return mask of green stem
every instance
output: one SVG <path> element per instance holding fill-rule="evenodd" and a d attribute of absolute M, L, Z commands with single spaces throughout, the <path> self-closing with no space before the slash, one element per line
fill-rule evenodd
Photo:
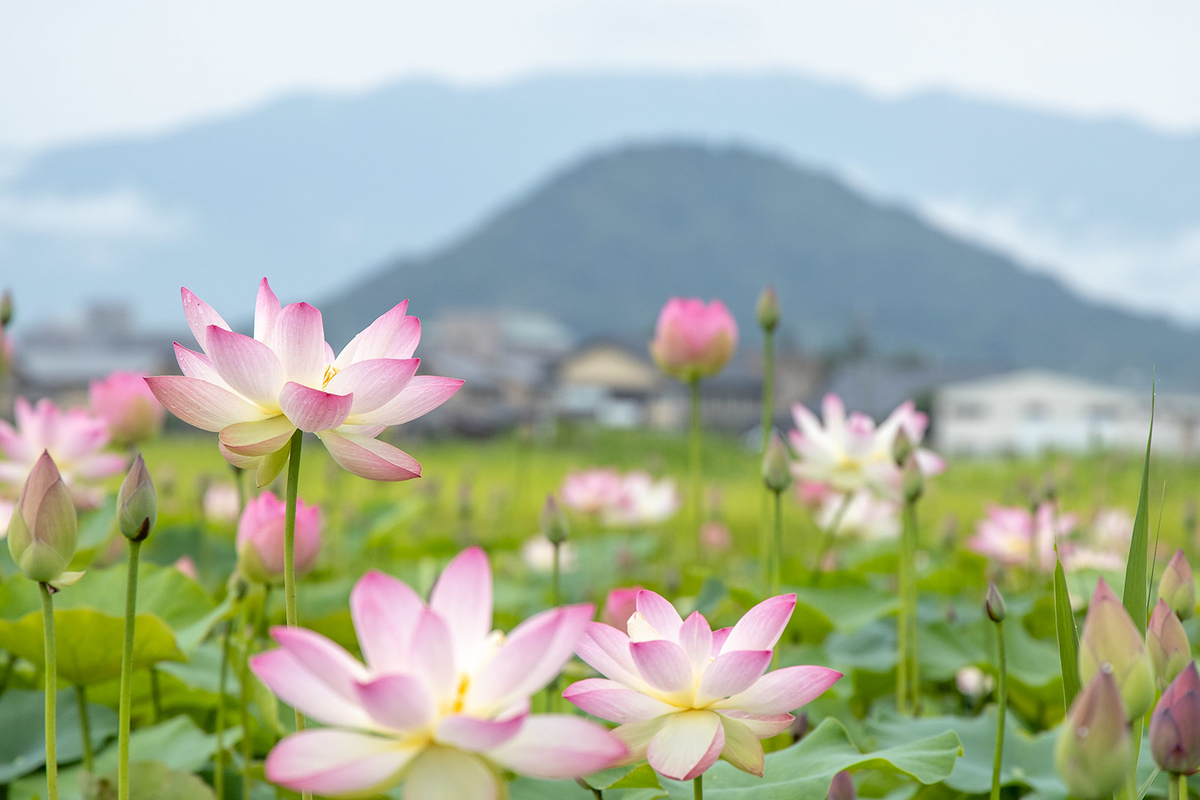
<path fill-rule="evenodd" d="M 782 527 L 782 491 L 774 491 L 774 498 L 773 551 L 771 555 L 771 595 L 776 596 L 780 593 L 782 578 L 782 544 L 783 540 Z"/>
<path fill-rule="evenodd" d="M 823 562 L 833 547 L 837 532 L 840 527 L 853 496 L 850 492 L 844 495 L 830 526 L 824 533 L 822 543 L 813 566 L 810 578 L 810 584 L 814 586 L 819 585 Z"/>
<path fill-rule="evenodd" d="M 226 724 L 227 679 L 229 655 L 231 623 L 226 623 L 222 633 L 221 646 L 221 656 L 218 689 L 218 702 L 216 716 L 216 751 L 214 755 L 214 792 L 218 800 L 223 800 L 225 796 L 224 789 L 225 767 L 224 731 Z"/>
<path fill-rule="evenodd" d="M 58 800 L 58 786 L 56 738 L 57 663 L 53 605 L 51 587 L 45 583 L 40 583 L 43 611 L 45 675 L 46 682 L 45 695 L 45 743 L 48 800 Z"/>
<path fill-rule="evenodd" d="M 1168 800 L 1184 800 L 1186 797 L 1186 788 L 1181 785 L 1185 779 L 1185 775 L 1170 773 L 1168 776 Z"/>
<path fill-rule="evenodd" d="M 1187 784 L 1187 776 L 1182 773 L 1172 777 L 1176 777 L 1178 783 L 1180 800 L 1188 800 L 1189 794 Z"/>
<path fill-rule="evenodd" d="M 127 569 L 127 582 L 119 707 L 118 754 L 118 800 L 129 800 L 129 746 L 132 700 L 132 662 L 135 628 L 135 620 L 138 574 L 141 541 L 131 540 L 129 559 Z"/>
<path fill-rule="evenodd" d="M 904 584 L 901 588 L 902 614 L 902 622 L 905 628 L 904 635 L 904 648 L 900 656 L 905 660 L 908 683 L 906 690 L 907 699 L 914 714 L 920 706 L 917 610 L 918 599 L 915 560 L 918 537 L 918 520 L 915 500 L 905 500 L 902 536 L 902 565 L 901 574 Z"/>
<path fill-rule="evenodd" d="M 695 543 L 698 553 L 703 557 L 703 549 L 700 545 L 699 530 L 703 522 L 702 476 L 701 453 L 701 409 L 700 378 L 694 378 L 690 383 L 690 474 L 692 510 L 692 522 L 690 534 Z"/>
<path fill-rule="evenodd" d="M 1133 746 L 1130 765 L 1127 771 L 1126 784 L 1117 795 L 1118 800 L 1139 800 L 1139 789 L 1137 781 L 1136 771 L 1143 734 L 1144 721 L 1141 716 L 1132 721 L 1130 734 L 1133 742 Z"/>
<path fill-rule="evenodd" d="M 1003 622 L 998 620 L 995 624 L 997 633 L 998 651 L 997 667 L 998 675 L 997 701 L 998 705 L 998 714 L 996 740 L 994 754 L 991 791 L 991 800 L 999 800 L 1000 794 L 1000 774 L 1002 765 L 1007 699 L 1007 669 Z"/>
<path fill-rule="evenodd" d="M 693 786 L 694 800 L 703 800 L 703 776 L 702 774 L 693 779 Z"/>
<path fill-rule="evenodd" d="M 286 623 L 288 627 L 296 627 L 298 623 L 296 596 L 294 556 L 295 542 L 295 523 L 297 508 L 300 463 L 303 439 L 303 432 L 297 429 L 291 437 L 285 504 L 285 570 L 284 574 Z M 305 730 L 305 717 L 297 708 L 294 713 L 296 731 Z M 302 792 L 302 799 L 309 800 L 312 796 L 311 792 Z"/>
<path fill-rule="evenodd" d="M 774 333 L 770 330 L 764 331 L 763 364 L 764 374 L 763 379 L 760 460 L 764 458 L 772 429 L 774 405 Z M 761 573 L 765 583 L 770 567 L 771 536 L 769 488 L 764 487 L 761 504 L 758 556 L 761 564 Z"/>
<path fill-rule="evenodd" d="M 88 716 L 86 693 L 84 685 L 74 685 L 77 702 L 83 755 L 83 768 L 89 773 L 94 772 L 93 765 L 93 753 Z"/>
<path fill-rule="evenodd" d="M 556 608 L 561 604 L 561 586 L 560 582 L 561 572 L 561 542 L 555 541 L 553 545 L 552 576 L 552 606 Z"/>
<path fill-rule="evenodd" d="M 249 662 L 254 642 L 254 626 L 250 603 L 242 600 L 242 630 L 244 651 L 239 675 L 240 687 L 239 713 L 242 732 L 242 790 L 243 800 L 250 800 L 253 783 L 251 771 L 251 763 L 253 759 L 253 742 L 250 733 L 250 722 L 249 703 L 250 681 Z"/>

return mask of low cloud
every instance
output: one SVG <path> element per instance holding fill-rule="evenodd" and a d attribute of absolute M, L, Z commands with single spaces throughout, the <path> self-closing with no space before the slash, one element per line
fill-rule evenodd
<path fill-rule="evenodd" d="M 117 189 L 102 193 L 69 195 L 43 192 L 24 194 L 8 191 L 0 185 L 0 236 L 16 234 L 95 240 L 167 240 L 179 238 L 192 228 L 192 220 L 188 214 L 161 209 L 142 194 L 132 189 Z"/>

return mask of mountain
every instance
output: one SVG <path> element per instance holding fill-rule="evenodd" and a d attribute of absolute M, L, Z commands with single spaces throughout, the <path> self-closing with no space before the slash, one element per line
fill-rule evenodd
<path fill-rule="evenodd" d="M 428 258 L 400 260 L 323 307 L 329 339 L 341 343 L 401 298 L 411 298 L 411 311 L 428 317 L 447 307 L 479 306 L 548 311 L 587 335 L 650 332 L 658 310 L 670 294 L 725 298 L 739 321 L 746 344 L 757 343 L 752 307 L 765 284 L 776 285 L 791 335 L 811 349 L 840 345 L 849 331 L 865 326 L 874 349 L 886 353 L 918 352 L 936 359 L 1047 367 L 1113 380 L 1146 377 L 1154 364 L 1165 385 L 1195 384 L 1200 372 L 1200 335 L 1165 321 L 1087 302 L 1051 278 L 1030 273 L 1004 257 L 936 231 L 906 209 L 870 201 L 828 175 L 794 167 L 782 159 L 741 148 L 669 145 L 618 148 L 572 167 L 494 216 L 464 240 Z"/>
<path fill-rule="evenodd" d="M 0 171 L 0 280 L 18 293 L 18 324 L 74 308 L 91 296 L 130 298 L 143 318 L 155 323 L 178 321 L 178 286 L 185 284 L 221 309 L 244 306 L 258 276 L 269 274 L 285 297 L 310 299 L 338 291 L 395 253 L 422 254 L 446 244 L 547 175 L 599 149 L 630 143 L 688 139 L 709 144 L 741 143 L 833 172 L 879 197 L 900 201 L 954 230 L 987 236 L 1039 267 L 1066 276 L 1073 287 L 1132 306 L 1165 309 L 1200 320 L 1200 136 L 1167 136 L 1125 121 L 1075 118 L 933 92 L 892 101 L 843 85 L 787 75 L 683 76 L 633 74 L 534 78 L 500 86 L 470 89 L 411 80 L 359 95 L 289 97 L 255 109 L 152 137 L 115 139 L 53 150 Z"/>

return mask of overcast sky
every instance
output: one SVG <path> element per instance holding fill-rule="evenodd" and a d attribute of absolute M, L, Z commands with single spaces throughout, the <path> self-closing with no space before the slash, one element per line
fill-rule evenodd
<path fill-rule="evenodd" d="M 1200 73 L 1200 3 L 1195 0 L 1139 0 L 1133 3 L 1086 0 L 553 0 L 435 0 L 419 3 L 378 0 L 132 0 L 23 2 L 0 3 L 0 147 L 28 149 L 111 134 L 157 131 L 252 105 L 282 93 L 308 89 L 359 90 L 410 75 L 433 76 L 466 83 L 489 83 L 537 72 L 656 68 L 693 71 L 794 70 L 849 81 L 887 94 L 939 87 L 1086 114 L 1123 114 L 1169 130 L 1200 130 L 1200 94 L 1194 77 Z"/>

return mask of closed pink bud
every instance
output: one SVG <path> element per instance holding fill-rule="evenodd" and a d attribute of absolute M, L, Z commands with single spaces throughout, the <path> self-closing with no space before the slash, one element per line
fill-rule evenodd
<path fill-rule="evenodd" d="M 650 353 L 661 370 L 665 373 L 686 382 L 716 374 L 728 363 L 736 348 L 738 336 L 737 325 L 724 303 L 716 299 L 707 304 L 698 299 L 671 298 L 662 309 L 658 319 L 654 338 L 650 345 Z"/>
<path fill-rule="evenodd" d="M 1193 774 L 1200 768 L 1200 678 L 1193 660 L 1178 675 L 1163 694 L 1151 718 L 1149 733 L 1151 752 L 1154 760 L 1161 770 L 1176 774 Z"/>
<path fill-rule="evenodd" d="M 265 492 L 246 504 L 238 524 L 237 543 L 239 569 L 247 579 L 262 583 L 272 583 L 282 579 L 285 567 L 285 503 L 269 492 Z M 321 542 L 319 509 L 298 500 L 296 512 L 294 562 L 296 575 L 303 575 L 315 565 Z"/>
<path fill-rule="evenodd" d="M 145 441 L 156 435 L 161 429 L 166 411 L 151 391 L 142 374 L 130 372 L 114 372 L 103 380 L 90 382 L 89 397 L 93 411 L 107 423 L 112 440 L 119 444 L 129 444 Z"/>
<path fill-rule="evenodd" d="M 1159 599 L 1151 616 L 1146 635 L 1146 646 L 1153 666 L 1158 688 L 1164 691 L 1191 660 L 1191 650 L 1187 635 L 1180 620 L 1168 606 L 1166 601 Z"/>

